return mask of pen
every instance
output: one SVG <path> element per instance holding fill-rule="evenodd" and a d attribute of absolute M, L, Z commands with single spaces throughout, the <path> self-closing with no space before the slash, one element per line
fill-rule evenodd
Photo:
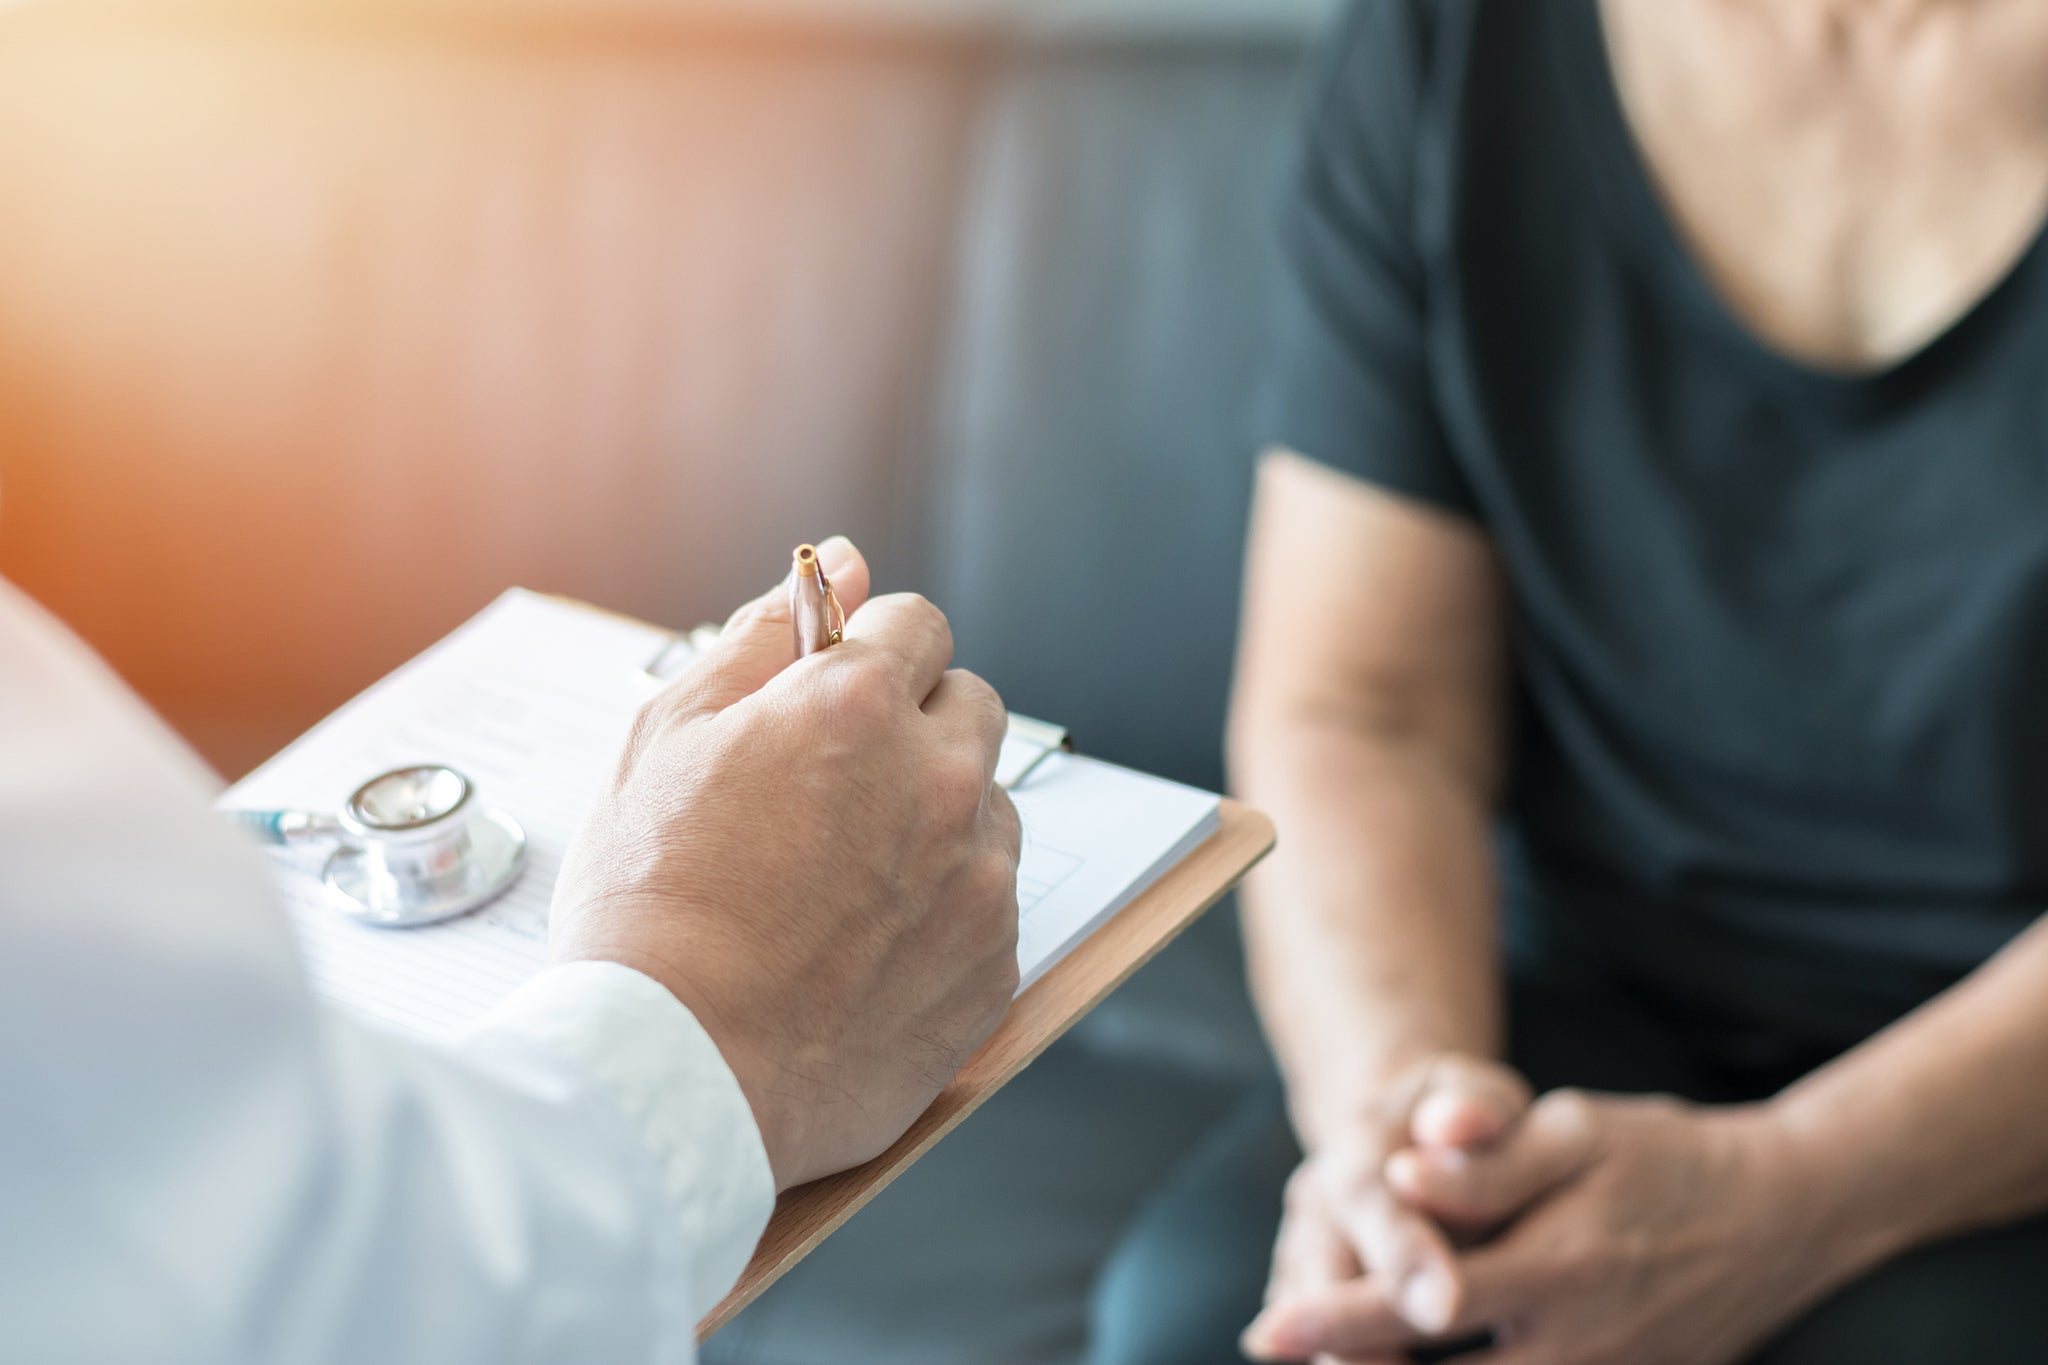
<path fill-rule="evenodd" d="M 796 655 L 801 658 L 842 641 L 845 616 L 812 544 L 805 543 L 795 548 L 790 583 L 790 604 Z M 1008 718 L 1005 750 L 1022 754 L 1021 763 L 1012 759 L 1014 771 L 999 774 L 996 781 L 1005 791 L 1016 788 L 1055 753 L 1072 753 L 1075 747 L 1066 729 L 1012 713 Z"/>
<path fill-rule="evenodd" d="M 839 642 L 843 637 L 844 614 L 812 544 L 798 545 L 793 554 L 793 569 L 791 577 L 790 602 L 796 654 L 800 658 Z"/>

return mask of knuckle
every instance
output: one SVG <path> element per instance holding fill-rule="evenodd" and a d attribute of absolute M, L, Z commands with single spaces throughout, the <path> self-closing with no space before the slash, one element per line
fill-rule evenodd
<path fill-rule="evenodd" d="M 877 728 L 885 723 L 892 708 L 891 681 L 886 671 L 870 658 L 847 657 L 836 666 L 818 670 L 823 703 L 831 721 L 836 725 L 856 730 Z"/>
<path fill-rule="evenodd" d="M 1677 1095 L 1665 1091 L 1641 1096 L 1635 1101 L 1642 1111 L 1660 1117 L 1677 1117 L 1690 1111 L 1692 1107 L 1689 1102 Z"/>
<path fill-rule="evenodd" d="M 944 642 L 949 658 L 951 653 L 952 631 L 946 615 L 930 599 L 915 590 L 888 594 L 889 611 L 900 614 L 905 621 L 931 633 Z"/>
<path fill-rule="evenodd" d="M 1517 1110 L 1526 1108 L 1529 1098 L 1527 1083 L 1514 1069 L 1496 1060 L 1464 1054 L 1444 1054 L 1437 1059 L 1424 1088 L 1425 1093 L 1451 1093 L 1491 1107 L 1502 1100 Z"/>
<path fill-rule="evenodd" d="M 936 627 L 949 629 L 944 613 L 924 594 L 914 591 L 905 591 L 894 595 L 906 611 Z"/>
<path fill-rule="evenodd" d="M 1015 954 L 1013 930 L 1009 947 L 991 962 L 988 994 L 995 1000 L 1006 1003 L 1015 996 L 1021 982 L 1021 970 Z"/>
<path fill-rule="evenodd" d="M 995 687 L 973 671 L 962 669 L 953 669 L 948 672 L 963 699 L 980 713 L 984 722 L 997 730 L 998 734 L 1007 729 L 1007 711 Z"/>
<path fill-rule="evenodd" d="M 982 908 L 1006 929 L 1013 946 L 1016 932 L 1016 899 L 1017 887 L 1015 870 L 1004 857 L 986 855 L 977 859 L 970 874 L 969 893 L 975 906 Z"/>
<path fill-rule="evenodd" d="M 1517 1069 L 1501 1061 L 1490 1059 L 1477 1059 L 1474 1063 L 1475 1075 L 1479 1080 L 1513 1101 L 1518 1108 L 1526 1109 L 1533 1097 L 1529 1082 Z"/>
<path fill-rule="evenodd" d="M 929 616 L 933 632 L 938 642 L 940 651 L 949 662 L 954 651 L 954 638 L 950 622 L 945 613 L 927 599 L 920 596 L 916 599 L 923 612 Z"/>
<path fill-rule="evenodd" d="M 980 814 L 989 786 L 985 767 L 979 753 L 969 746 L 950 743 L 934 761 L 926 777 L 928 793 L 941 818 L 955 826 L 973 821 Z"/>
<path fill-rule="evenodd" d="M 1021 854 L 1022 828 L 1021 816 L 1007 792 L 992 783 L 988 786 L 988 808 L 995 823 L 998 844 L 1008 858 L 1013 874 Z"/>
<path fill-rule="evenodd" d="M 676 730 L 690 722 L 704 708 L 704 690 L 710 681 L 700 672 L 693 675 L 687 675 L 647 700 L 636 711 L 620 756 L 619 773 L 623 775 L 646 761 Z"/>
<path fill-rule="evenodd" d="M 779 589 L 774 592 L 751 600 L 743 604 L 731 614 L 722 630 L 721 635 L 745 632 L 763 624 L 773 616 L 785 615 L 783 591 Z"/>
<path fill-rule="evenodd" d="M 1538 1104 L 1546 1124 L 1563 1137 L 1580 1137 L 1590 1135 L 1596 1127 L 1596 1111 L 1594 1102 L 1587 1092 L 1574 1088 L 1562 1088 L 1548 1093 Z"/>
<path fill-rule="evenodd" d="M 993 942 L 978 944 L 971 964 L 963 969 L 960 978 L 979 1017 L 987 1024 L 992 1013 L 997 1019 L 1017 993 L 1021 977 L 1012 928 L 1011 933 L 997 935 Z"/>

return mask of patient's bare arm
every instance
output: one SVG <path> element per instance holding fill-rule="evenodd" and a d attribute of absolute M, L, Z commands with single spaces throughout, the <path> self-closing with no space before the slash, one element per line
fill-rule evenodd
<path fill-rule="evenodd" d="M 1480 529 L 1288 453 L 1262 461 L 1248 555 L 1244 621 L 1230 729 L 1230 760 L 1235 788 L 1274 816 L 1284 835 L 1277 853 L 1246 888 L 1244 920 L 1254 990 L 1288 1083 L 1290 1108 L 1309 1158 L 1293 1184 L 1274 1267 L 1278 1290 L 1371 1273 L 1422 1322 L 1449 1318 L 1459 1292 L 1448 1244 L 1436 1226 L 1393 1199 L 1379 1177 L 1385 1155 L 1412 1139 L 1479 1143 L 1513 1123 L 1528 1098 L 1518 1078 L 1498 1064 L 1502 1008 L 1489 822 L 1504 771 L 1502 702 L 1508 667 L 1502 584 L 1493 551 Z"/>

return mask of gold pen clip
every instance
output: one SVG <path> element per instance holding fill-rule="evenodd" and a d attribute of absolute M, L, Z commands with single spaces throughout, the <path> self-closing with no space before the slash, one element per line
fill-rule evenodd
<path fill-rule="evenodd" d="M 845 622 L 844 612 L 819 561 L 815 547 L 807 542 L 794 550 L 790 592 L 791 617 L 796 653 L 802 657 L 842 641 Z"/>

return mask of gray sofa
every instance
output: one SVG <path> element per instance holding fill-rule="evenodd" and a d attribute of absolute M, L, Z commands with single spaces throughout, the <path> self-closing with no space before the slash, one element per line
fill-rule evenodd
<path fill-rule="evenodd" d="M 1017 709 L 1066 722 L 1089 751 L 1210 787 L 1221 784 L 1220 745 L 1277 195 L 1293 149 L 1303 45 L 1328 12 L 1326 0 L 608 0 L 454 0 L 388 5 L 155 1 L 20 6 L 0 16 L 0 485 L 8 490 L 0 569 L 75 623 L 225 772 L 246 766 L 515 581 L 682 625 L 712 617 L 769 580 L 790 543 L 842 528 L 868 548 L 882 586 L 920 586 L 953 615 L 961 660 L 994 680 Z M 1265 1065 L 1240 984 L 1233 925 L 1219 913 L 1166 954 L 717 1340 L 721 1365 L 1066 1361 L 1082 1351 L 1089 1284 L 1127 1216 Z"/>

